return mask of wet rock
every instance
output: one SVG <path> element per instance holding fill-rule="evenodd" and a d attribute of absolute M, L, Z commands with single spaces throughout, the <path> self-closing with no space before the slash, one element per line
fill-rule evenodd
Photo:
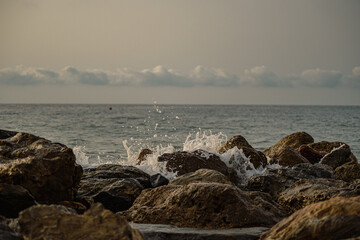
<path fill-rule="evenodd" d="M 335 170 L 338 167 L 346 163 L 351 161 L 350 157 L 351 153 L 350 148 L 349 148 L 344 145 L 343 145 L 338 148 L 334 149 L 329 153 L 322 158 L 320 162 L 322 164 L 323 164 L 327 165 L 331 167 Z"/>
<path fill-rule="evenodd" d="M 197 151 L 190 152 L 182 151 L 184 152 L 167 153 L 160 156 L 159 155 L 158 162 L 166 162 L 166 169 L 171 172 L 177 172 L 177 176 L 183 175 L 187 173 L 194 172 L 199 169 L 212 169 L 220 172 L 229 178 L 232 182 L 237 183 L 239 180 L 236 172 L 232 169 L 228 168 L 224 162 L 216 155 L 207 152 L 202 150 L 195 150 Z"/>
<path fill-rule="evenodd" d="M 267 192 L 276 199 L 277 199 L 279 193 L 290 187 L 297 181 L 301 179 L 327 178 L 335 178 L 331 170 L 328 166 L 319 164 L 302 163 L 295 166 L 291 168 L 269 169 L 264 172 L 264 173 L 251 176 L 247 181 L 245 186 L 247 190 Z"/>
<path fill-rule="evenodd" d="M 334 172 L 335 178 L 341 180 L 349 182 L 351 182 L 357 179 L 360 179 L 360 165 L 359 163 L 349 162 L 347 163 L 342 165 L 336 168 Z"/>
<path fill-rule="evenodd" d="M 21 240 L 23 239 L 21 235 L 20 234 L 16 232 L 8 226 L 7 219 L 0 215 L 0 239 L 9 240 Z"/>
<path fill-rule="evenodd" d="M 169 180 L 160 174 L 155 174 L 150 177 L 150 181 L 151 185 L 153 188 L 163 186 L 168 184 L 169 182 Z"/>
<path fill-rule="evenodd" d="M 274 226 L 266 233 L 261 236 L 260 240 L 271 239 L 325 239 L 342 239 L 358 237 L 360 236 L 360 197 L 346 198 L 340 197 L 336 197 L 329 200 L 309 205 L 309 206 L 297 211 L 287 218 L 283 220 Z"/>
<path fill-rule="evenodd" d="M 295 149 L 299 148 L 301 145 L 306 144 L 313 143 L 314 141 L 313 137 L 308 134 L 305 132 L 296 132 L 281 139 L 281 140 L 271 147 L 264 150 L 263 152 L 267 157 L 272 158 L 276 156 L 286 147 L 291 147 Z"/>
<path fill-rule="evenodd" d="M 86 239 L 90 240 L 95 239 L 135 239 L 143 239 L 142 235 L 136 230 L 131 228 L 124 218 L 118 215 L 112 213 L 108 210 L 104 209 L 101 204 L 96 204 L 82 215 L 78 215 L 61 206 L 51 205 L 40 205 L 29 208 L 20 213 L 19 220 L 20 230 L 23 235 L 25 240 L 30 239 Z"/>
<path fill-rule="evenodd" d="M 327 152 L 322 151 L 318 151 L 314 149 L 307 145 L 301 145 L 299 149 L 299 153 L 309 161 L 310 163 L 314 164 L 319 162 L 327 153 Z"/>
<path fill-rule="evenodd" d="M 293 212 L 311 204 L 329 199 L 337 196 L 350 197 L 356 196 L 360 195 L 360 184 L 350 184 L 340 180 L 319 178 L 317 179 L 302 179 L 297 182 L 289 188 L 279 194 L 278 202 L 291 212 Z"/>
<path fill-rule="evenodd" d="M 96 202 L 103 203 L 104 207 L 114 212 L 123 211 L 129 209 L 134 201 L 140 194 L 144 187 L 135 179 L 131 178 L 122 179 L 114 178 L 107 178 L 103 179 L 99 178 L 87 178 L 81 180 L 78 191 L 78 197 L 91 197 Z"/>
<path fill-rule="evenodd" d="M 219 172 L 215 170 L 207 169 L 200 169 L 192 173 L 188 173 L 178 177 L 170 181 L 170 184 L 179 185 L 186 185 L 192 183 L 200 182 L 207 183 L 217 183 L 234 185 L 226 176 Z"/>
<path fill-rule="evenodd" d="M 273 159 L 271 162 L 272 163 L 276 163 L 284 167 L 292 167 L 296 165 L 296 164 L 305 163 L 309 163 L 309 161 L 304 157 L 296 150 L 290 147 L 285 147 L 285 148 L 281 150 L 279 154 L 275 157 Z"/>
<path fill-rule="evenodd" d="M 53 203 L 65 200 L 72 200 L 76 192 L 76 189 L 82 174 L 82 170 L 81 166 L 77 165 L 75 161 L 75 156 L 71 149 L 62 144 L 52 142 L 48 140 L 26 133 L 18 133 L 8 138 L 4 138 L 0 140 L 0 182 L 16 185 L 20 185 L 29 191 L 39 203 Z M 4 136 L 4 130 L 1 135 Z"/>
<path fill-rule="evenodd" d="M 267 164 L 267 159 L 265 155 L 261 152 L 256 150 L 249 144 L 245 138 L 240 135 L 238 135 L 233 137 L 224 144 L 218 151 L 219 153 L 223 153 L 232 148 L 237 147 L 238 149 L 242 149 L 245 156 L 251 160 L 249 161 L 253 164 L 255 168 L 259 168 L 260 166 L 265 167 Z"/>
<path fill-rule="evenodd" d="M 146 160 L 147 155 L 153 154 L 153 151 L 149 149 L 142 149 L 139 154 L 137 160 L 138 160 L 137 165 L 138 165 L 145 160 Z"/>
<path fill-rule="evenodd" d="M 138 223 L 165 224 L 169 224 L 181 227 L 191 227 L 207 229 L 219 229 L 258 226 L 272 226 L 276 221 L 271 214 L 264 211 L 259 207 L 253 204 L 251 199 L 246 193 L 234 186 L 228 184 L 206 183 L 192 183 L 184 186 L 176 185 L 171 184 L 157 188 L 144 190 L 141 194 L 135 201 L 132 207 L 128 210 L 119 214 L 127 216 L 128 220 Z"/>
<path fill-rule="evenodd" d="M 350 149 L 349 145 L 346 144 L 342 142 L 336 142 L 320 141 L 322 142 L 312 143 L 308 144 L 308 146 L 317 151 L 319 151 L 329 153 L 333 150 L 340 147 L 340 146 L 345 145 L 345 148 L 349 148 Z"/>
<path fill-rule="evenodd" d="M 0 183 L 0 215 L 2 215 L 9 218 L 17 218 L 19 212 L 33 205 L 37 204 L 34 198 L 33 197 L 26 189 L 19 185 L 12 185 L 4 183 Z"/>
<path fill-rule="evenodd" d="M 3 130 L 0 129 L 0 139 L 5 139 L 15 136 L 18 132 L 13 131 Z"/>

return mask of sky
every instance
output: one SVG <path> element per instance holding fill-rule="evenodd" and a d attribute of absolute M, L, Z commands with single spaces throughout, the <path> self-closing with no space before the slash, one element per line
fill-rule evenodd
<path fill-rule="evenodd" d="M 0 103 L 68 103 L 151 104 L 155 101 L 160 104 L 285 104 L 308 105 L 360 105 L 360 0 L 339 1 L 329 0 L 157 0 L 0 0 Z"/>

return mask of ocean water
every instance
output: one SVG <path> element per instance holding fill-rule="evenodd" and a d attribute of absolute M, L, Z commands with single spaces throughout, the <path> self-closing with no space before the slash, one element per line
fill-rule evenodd
<path fill-rule="evenodd" d="M 355 156 L 360 157 L 360 106 L 282 106 L 260 105 L 159 105 L 155 103 L 151 105 L 88 105 L 0 104 L 0 129 L 27 132 L 64 144 L 74 149 L 78 163 L 86 166 L 107 163 L 114 163 L 134 165 L 139 151 L 144 148 L 150 148 L 155 152 L 141 168 L 149 173 L 162 172 L 169 177 L 174 177 L 169 173 L 164 173 L 164 169 L 156 160 L 158 155 L 168 152 L 183 150 L 190 151 L 200 148 L 215 153 L 222 143 L 233 136 L 239 134 L 245 137 L 252 146 L 258 150 L 262 150 L 274 144 L 283 137 L 298 131 L 305 131 L 314 137 L 315 141 L 341 141 L 349 144 Z M 222 159 L 226 162 L 227 156 L 223 155 Z"/>

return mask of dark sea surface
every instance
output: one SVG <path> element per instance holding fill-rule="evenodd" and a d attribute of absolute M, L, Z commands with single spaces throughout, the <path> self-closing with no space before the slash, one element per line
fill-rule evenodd
<path fill-rule="evenodd" d="M 27 132 L 61 143 L 73 148 L 79 163 L 93 165 L 110 162 L 115 163 L 125 163 L 134 159 L 142 148 L 150 148 L 160 153 L 181 150 L 193 150 L 197 148 L 203 148 L 210 151 L 215 151 L 221 143 L 235 135 L 243 135 L 254 148 L 262 150 L 274 144 L 283 137 L 298 131 L 305 131 L 314 137 L 315 141 L 341 141 L 349 144 L 355 156 L 360 157 L 360 106 L 282 106 L 260 105 L 118 105 L 74 105 L 0 104 L 0 129 Z"/>

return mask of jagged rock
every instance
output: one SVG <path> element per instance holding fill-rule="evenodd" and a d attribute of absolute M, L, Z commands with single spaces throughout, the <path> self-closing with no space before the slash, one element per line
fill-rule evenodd
<path fill-rule="evenodd" d="M 219 172 L 215 170 L 207 169 L 200 169 L 194 172 L 185 174 L 174 179 L 170 181 L 170 184 L 179 185 L 186 185 L 192 183 L 200 182 L 215 183 L 227 184 L 234 185 L 226 176 Z"/>
<path fill-rule="evenodd" d="M 128 210 L 119 214 L 127 216 L 128 220 L 138 223 L 165 224 L 169 224 L 181 227 L 191 227 L 207 229 L 218 229 L 244 227 L 259 226 L 271 226 L 278 220 L 273 218 L 273 215 L 268 213 L 259 207 L 253 204 L 251 198 L 243 191 L 234 186 L 228 184 L 208 183 L 193 183 L 183 186 L 171 184 L 157 188 L 143 190 L 141 194 L 135 201 L 132 207 Z"/>
<path fill-rule="evenodd" d="M 338 167 L 346 163 L 351 161 L 350 157 L 351 153 L 350 148 L 349 148 L 344 145 L 343 145 L 338 148 L 334 149 L 329 153 L 322 158 L 320 162 L 322 164 L 323 164 L 327 165 L 331 167 L 335 170 Z"/>
<path fill-rule="evenodd" d="M 0 215 L 2 215 L 9 218 L 17 218 L 19 212 L 33 205 L 37 204 L 33 197 L 26 189 L 19 185 L 12 185 L 4 183 L 0 183 Z"/>
<path fill-rule="evenodd" d="M 0 239 L 7 240 L 21 240 L 23 239 L 20 234 L 16 232 L 8 226 L 7 219 L 0 215 Z"/>
<path fill-rule="evenodd" d="M 340 146 L 345 145 L 345 148 L 350 148 L 349 145 L 346 144 L 342 142 L 334 142 L 322 141 L 320 142 L 307 144 L 308 146 L 317 151 L 321 151 L 324 152 L 329 153 L 333 150 L 340 147 Z"/>
<path fill-rule="evenodd" d="M 286 147 L 291 147 L 295 149 L 299 148 L 301 145 L 306 144 L 313 143 L 314 141 L 313 137 L 308 134 L 304 132 L 296 132 L 281 139 L 281 140 L 271 147 L 264 150 L 263 152 L 267 157 L 271 158 L 275 157 Z"/>
<path fill-rule="evenodd" d="M 137 160 L 138 160 L 137 165 L 138 165 L 145 160 L 146 160 L 147 155 L 153 154 L 153 151 L 149 149 L 142 149 L 139 154 Z"/>
<path fill-rule="evenodd" d="M 245 187 L 249 190 L 266 192 L 276 199 L 277 199 L 279 193 L 290 187 L 297 181 L 301 179 L 326 178 L 335 178 L 331 170 L 328 166 L 319 164 L 302 163 L 295 166 L 291 168 L 269 169 L 264 172 L 264 173 L 251 176 L 247 181 Z"/>
<path fill-rule="evenodd" d="M 83 204 L 79 202 L 71 201 L 61 201 L 63 202 L 59 202 L 58 205 L 61 205 L 74 210 L 79 214 L 83 214 L 88 208 Z"/>
<path fill-rule="evenodd" d="M 131 178 L 124 179 L 112 178 L 107 178 L 103 179 L 99 178 L 87 178 L 81 180 L 78 191 L 78 197 L 89 197 L 93 198 L 95 202 L 99 202 L 103 204 L 105 208 L 106 208 L 114 212 L 123 211 L 129 209 L 136 198 L 140 194 L 144 187 L 135 179 Z"/>
<path fill-rule="evenodd" d="M 327 152 L 322 151 L 318 151 L 314 149 L 307 145 L 301 145 L 299 148 L 299 153 L 304 157 L 311 163 L 314 164 L 319 162 L 327 153 Z"/>
<path fill-rule="evenodd" d="M 281 150 L 279 154 L 275 157 L 273 159 L 271 162 L 272 163 L 276 163 L 284 167 L 292 167 L 296 165 L 296 164 L 305 163 L 309 163 L 309 161 L 304 157 L 296 150 L 290 147 L 285 147 L 285 148 Z"/>
<path fill-rule="evenodd" d="M 136 230 L 130 227 L 125 218 L 112 213 L 108 210 L 104 209 L 101 204 L 96 204 L 82 215 L 78 215 L 64 207 L 55 205 L 40 205 L 29 208 L 20 213 L 19 220 L 20 231 L 23 235 L 25 240 L 30 239 L 85 239 L 92 240 L 107 239 L 111 240 L 120 239 L 134 239 L 138 240 L 143 239 L 142 235 Z"/>
<path fill-rule="evenodd" d="M 80 180 L 82 173 L 82 167 L 75 162 L 75 156 L 71 149 L 60 143 L 54 143 L 48 140 L 26 133 L 17 133 L 17 134 L 0 140 L 0 182 L 16 185 L 20 185 L 29 191 L 39 203 L 53 203 L 65 200 L 72 200 L 76 192 L 76 187 Z M 1 136 L 5 137 L 9 135 L 7 131 L 0 130 Z"/>
<path fill-rule="evenodd" d="M 341 180 L 349 182 L 351 182 L 357 179 L 360 179 L 360 163 L 348 162 L 336 168 L 334 172 L 335 178 Z"/>
<path fill-rule="evenodd" d="M 154 175 L 153 174 L 150 178 L 150 181 L 151 185 L 153 188 L 163 186 L 168 184 L 169 182 L 169 180 L 160 174 L 159 173 Z"/>
<path fill-rule="evenodd" d="M 183 175 L 187 173 L 194 172 L 199 169 L 212 169 L 220 172 L 229 178 L 232 182 L 237 183 L 239 180 L 236 172 L 232 169 L 227 167 L 225 163 L 216 155 L 207 152 L 202 150 L 195 150 L 197 151 L 190 152 L 182 151 L 184 152 L 167 153 L 162 155 L 158 157 L 158 162 L 166 162 L 166 169 L 171 172 L 177 172 L 177 176 Z"/>
<path fill-rule="evenodd" d="M 350 184 L 340 180 L 319 178 L 317 179 L 302 179 L 297 182 L 287 189 L 279 194 L 278 201 L 279 203 L 291 212 L 293 212 L 311 204 L 322 201 L 327 200 L 336 196 L 351 197 L 360 195 L 360 184 Z"/>
<path fill-rule="evenodd" d="M 260 240 L 273 239 L 282 239 L 286 240 L 295 239 L 317 239 L 321 240 L 336 239 L 342 239 L 358 237 L 360 236 L 360 197 L 346 198 L 340 197 L 336 197 L 329 200 L 309 205 L 309 206 L 297 211 L 287 218 L 278 223 L 274 226 L 266 233 L 261 236 Z"/>
<path fill-rule="evenodd" d="M 238 135 L 233 137 L 224 144 L 218 151 L 219 153 L 223 153 L 232 148 L 237 147 L 238 149 L 242 149 L 245 156 L 251 160 L 249 161 L 253 164 L 255 168 L 259 168 L 260 166 L 265 167 L 267 164 L 267 159 L 265 155 L 260 151 L 255 150 L 247 141 L 245 138 L 240 135 Z"/>

